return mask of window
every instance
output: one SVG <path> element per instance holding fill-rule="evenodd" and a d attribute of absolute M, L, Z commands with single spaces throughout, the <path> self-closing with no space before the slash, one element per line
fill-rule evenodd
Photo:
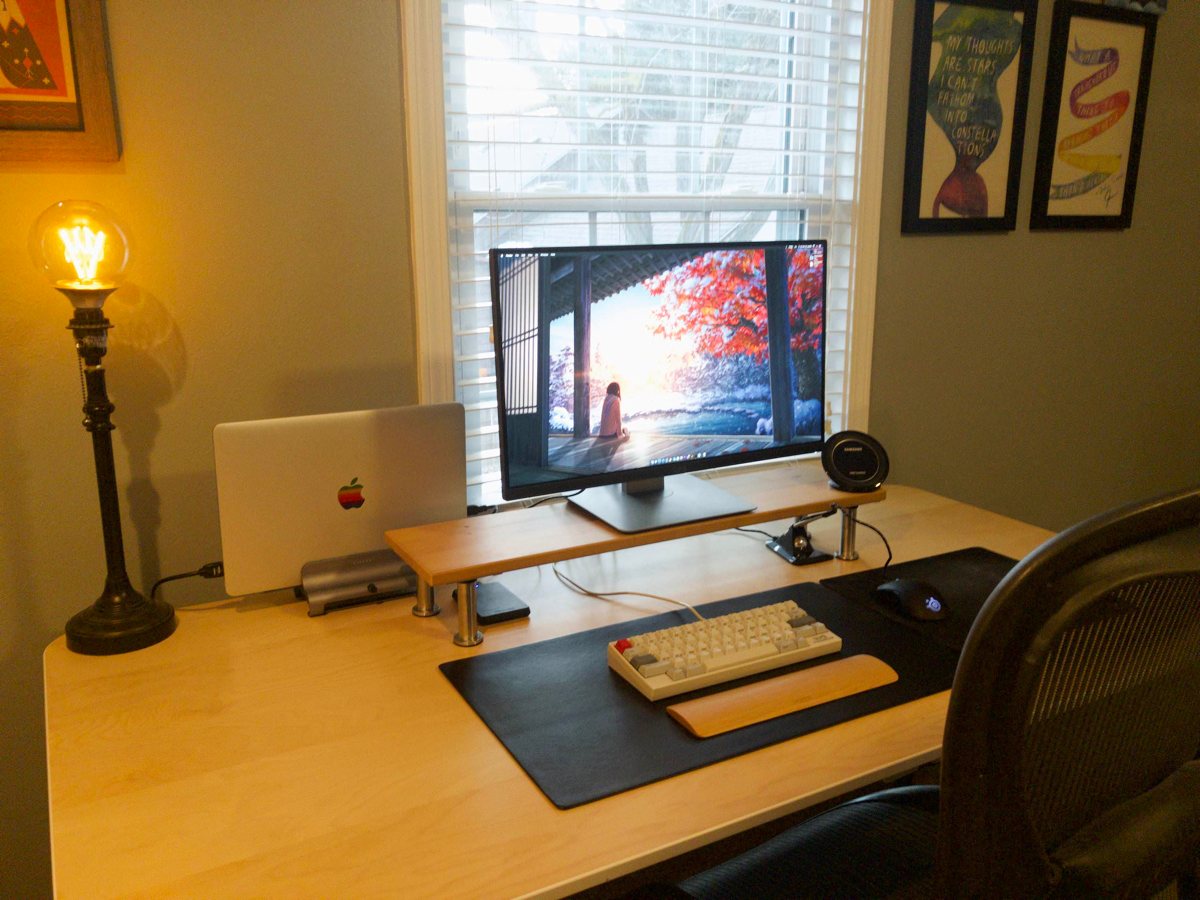
<path fill-rule="evenodd" d="M 446 399 L 450 386 L 468 411 L 468 461 L 472 501 L 498 497 L 498 446 L 487 251 L 496 246 L 553 246 L 825 237 L 830 243 L 827 332 L 827 427 L 864 427 L 878 204 L 877 172 L 863 165 L 870 144 L 881 159 L 882 115 L 863 115 L 871 97 L 884 101 L 890 3 L 847 0 L 442 0 L 440 17 L 405 0 L 402 4 L 410 161 L 424 401 Z M 430 90 L 430 70 L 442 72 L 441 90 Z M 874 182 L 873 209 L 863 205 Z M 877 75 L 868 94 L 867 71 Z"/>

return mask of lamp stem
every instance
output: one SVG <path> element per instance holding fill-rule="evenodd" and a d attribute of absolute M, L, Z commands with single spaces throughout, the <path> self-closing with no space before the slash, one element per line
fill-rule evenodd
<path fill-rule="evenodd" d="M 94 655 L 120 653 L 152 645 L 166 638 L 176 629 L 175 609 L 164 601 L 148 599 L 132 587 L 126 569 L 111 432 L 115 429 L 110 417 L 115 408 L 108 398 L 102 359 L 107 349 L 107 331 L 112 327 L 99 306 L 89 308 L 78 306 L 69 325 L 76 339 L 76 349 L 83 363 L 86 394 L 83 426 L 92 436 L 107 567 L 105 590 L 92 606 L 71 618 L 66 626 L 67 646 L 74 651 Z"/>
<path fill-rule="evenodd" d="M 100 365 L 84 365 L 85 381 L 87 388 L 84 427 L 91 433 L 98 486 L 99 499 L 108 575 L 107 580 L 110 586 L 127 586 L 129 581 L 126 569 L 111 433 L 114 429 L 110 419 L 115 407 L 107 398 L 104 367 Z"/>

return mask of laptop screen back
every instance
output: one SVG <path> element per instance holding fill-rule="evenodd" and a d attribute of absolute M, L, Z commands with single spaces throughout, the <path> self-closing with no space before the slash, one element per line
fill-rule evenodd
<path fill-rule="evenodd" d="M 214 430 L 214 450 L 226 591 L 234 596 L 299 585 L 301 567 L 307 562 L 386 548 L 385 530 L 466 516 L 464 411 L 460 404 L 448 403 L 218 424 Z"/>

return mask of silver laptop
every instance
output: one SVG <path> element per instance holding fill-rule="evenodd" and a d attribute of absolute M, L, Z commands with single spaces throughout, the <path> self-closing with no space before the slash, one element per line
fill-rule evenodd
<path fill-rule="evenodd" d="M 214 430 L 214 452 L 226 592 L 234 596 L 300 585 L 302 568 L 315 561 L 388 559 L 385 530 L 466 516 L 465 431 L 463 406 L 450 403 L 218 424 Z M 310 607 L 311 615 L 325 610 Z"/>

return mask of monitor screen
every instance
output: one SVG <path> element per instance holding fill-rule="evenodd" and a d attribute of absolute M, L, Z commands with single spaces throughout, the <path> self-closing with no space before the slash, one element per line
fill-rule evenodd
<path fill-rule="evenodd" d="M 503 496 L 512 499 L 647 479 L 819 450 L 823 441 L 824 397 L 825 241 L 815 240 L 681 245 L 495 249 L 490 254 Z"/>

